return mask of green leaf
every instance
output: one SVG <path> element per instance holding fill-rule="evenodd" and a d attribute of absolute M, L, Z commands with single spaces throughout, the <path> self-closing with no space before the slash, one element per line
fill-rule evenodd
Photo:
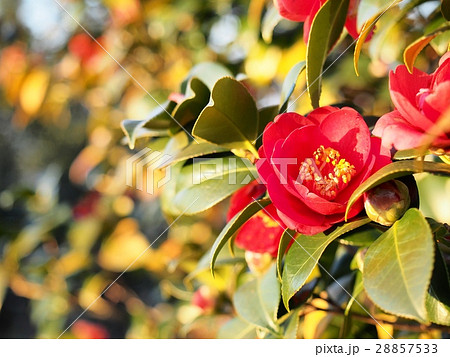
<path fill-rule="evenodd" d="M 239 149 L 248 150 L 258 158 L 256 150 L 252 144 L 257 138 L 259 126 L 259 119 L 258 112 L 255 101 L 245 87 L 238 81 L 228 77 L 219 79 L 212 90 L 212 103 L 203 110 L 194 126 L 192 133 L 195 137 L 232 149 Z"/>
<path fill-rule="evenodd" d="M 211 255 L 210 264 L 211 272 L 214 273 L 214 271 L 216 260 L 220 252 L 227 242 L 248 219 L 272 202 L 268 199 L 263 199 L 254 201 L 248 205 L 241 211 L 232 218 L 223 229 L 217 238 L 213 245 L 211 249 Z"/>
<path fill-rule="evenodd" d="M 361 247 L 368 247 L 383 233 L 378 229 L 369 225 L 366 226 L 356 229 L 349 233 L 344 235 L 339 239 L 339 243 L 346 245 Z"/>
<path fill-rule="evenodd" d="M 176 123 L 171 116 L 171 114 L 177 104 L 172 101 L 167 101 L 153 110 L 145 120 L 138 120 L 126 119 L 121 122 L 121 127 L 128 140 L 129 149 L 134 149 L 136 139 L 143 137 L 167 136 L 169 133 L 168 129 L 174 125 L 176 125 Z"/>
<path fill-rule="evenodd" d="M 283 18 L 279 13 L 278 9 L 272 4 L 268 5 L 266 13 L 265 13 L 262 21 L 261 30 L 262 37 L 265 42 L 269 44 L 272 42 L 272 38 L 274 29 Z"/>
<path fill-rule="evenodd" d="M 283 83 L 281 93 L 279 113 L 284 113 L 288 108 L 288 103 L 291 96 L 294 90 L 299 76 L 304 71 L 306 67 L 306 61 L 301 61 L 292 67 L 285 79 Z"/>
<path fill-rule="evenodd" d="M 189 96 L 176 106 L 173 112 L 173 117 L 177 120 L 179 124 L 183 126 L 190 122 L 195 120 L 206 106 L 209 102 L 210 96 L 210 92 L 208 88 L 202 81 L 195 77 L 192 77 L 188 83 L 190 91 L 189 92 Z"/>
<path fill-rule="evenodd" d="M 429 162 L 405 160 L 391 163 L 380 169 L 360 185 L 352 194 L 348 202 L 345 216 L 347 217 L 349 210 L 358 199 L 368 190 L 390 180 L 416 173 L 427 172 L 438 174 L 445 174 L 450 175 L 450 166 L 442 163 Z"/>
<path fill-rule="evenodd" d="M 284 332 L 284 338 L 287 339 L 296 339 L 297 337 L 299 322 L 299 311 L 297 310 L 292 310 L 291 316 L 288 319 L 286 324 L 286 328 Z"/>
<path fill-rule="evenodd" d="M 443 325 L 450 326 L 450 279 L 445 260 L 437 244 L 435 244 L 435 259 L 433 272 L 429 289 L 427 294 L 426 303 L 426 307 L 429 319 L 432 322 Z"/>
<path fill-rule="evenodd" d="M 374 303 L 387 312 L 403 317 L 414 319 L 423 323 L 427 323 L 427 317 L 425 303 L 426 295 L 430 282 L 433 267 L 434 253 L 434 244 L 431 230 L 427 222 L 419 210 L 413 208 L 408 210 L 402 218 L 398 221 L 375 242 L 368 248 L 364 262 L 363 279 L 365 291 Z"/>
<path fill-rule="evenodd" d="M 350 312 L 353 305 L 357 298 L 364 288 L 363 286 L 362 275 L 360 271 L 357 271 L 355 280 L 353 290 L 351 297 L 346 306 L 344 313 L 344 321 L 342 327 L 341 326 L 340 338 L 345 338 L 349 335 L 351 328 L 351 316 Z"/>
<path fill-rule="evenodd" d="M 328 0 L 320 9 L 315 16 L 311 26 L 306 55 L 306 75 L 308 91 L 313 108 L 319 107 L 319 102 L 320 98 L 322 70 L 327 56 L 330 51 L 341 35 L 345 22 L 349 5 L 349 0 Z"/>
<path fill-rule="evenodd" d="M 258 133 L 258 137 L 255 143 L 255 145 L 258 149 L 262 144 L 262 135 L 265 128 L 269 122 L 273 121 L 275 117 L 279 114 L 279 108 L 276 104 L 275 106 L 264 107 L 264 108 L 259 109 L 259 116 Z"/>
<path fill-rule="evenodd" d="M 170 160 L 165 162 L 158 168 L 162 168 L 173 165 L 181 161 L 184 161 L 195 157 L 199 157 L 215 153 L 219 153 L 229 151 L 229 149 L 221 147 L 217 145 L 206 142 L 201 142 L 199 143 L 193 142 L 187 146 L 182 150 L 173 155 Z"/>
<path fill-rule="evenodd" d="M 259 109 L 259 121 L 258 132 L 258 136 L 262 134 L 265 128 L 269 122 L 273 121 L 276 116 L 278 115 L 278 106 L 268 106 L 270 107 L 266 107 Z"/>
<path fill-rule="evenodd" d="M 201 81 L 211 90 L 212 90 L 215 84 L 220 78 L 228 76 L 232 77 L 233 75 L 227 68 L 222 65 L 215 62 L 204 62 L 198 64 L 191 69 L 188 75 L 182 83 L 181 85 L 181 89 L 184 94 L 187 94 L 189 90 L 188 87 L 189 80 L 193 77 L 197 77 Z"/>
<path fill-rule="evenodd" d="M 276 323 L 277 312 L 280 298 L 280 285 L 276 275 L 276 267 L 274 263 L 263 276 L 259 276 L 252 280 L 247 282 L 239 287 L 236 291 L 233 297 L 233 304 L 237 313 L 241 318 L 250 323 L 276 334 L 279 334 L 279 327 Z"/>
<path fill-rule="evenodd" d="M 257 177 L 256 167 L 251 164 L 249 160 L 233 157 L 226 158 L 201 159 L 196 159 L 192 165 L 184 166 L 176 178 L 177 182 L 176 193 L 173 202 L 179 211 L 187 215 L 192 215 L 203 211 L 215 205 L 227 197 L 240 188 L 246 185 Z"/>
<path fill-rule="evenodd" d="M 364 218 L 343 225 L 337 228 L 327 236 L 322 233 L 312 236 L 307 236 L 301 235 L 295 238 L 295 241 L 290 248 L 285 259 L 285 263 L 282 275 L 282 293 L 284 306 L 289 310 L 289 300 L 304 284 L 315 267 L 323 252 L 330 243 L 342 235 L 354 229 L 356 229 L 370 222 L 369 218 Z"/>
<path fill-rule="evenodd" d="M 383 14 L 389 9 L 393 7 L 398 4 L 402 0 L 398 0 L 391 2 L 387 3 L 384 1 L 380 4 L 368 4 L 368 2 L 363 0 L 362 3 L 363 11 L 360 13 L 358 11 L 358 21 L 362 18 L 360 14 L 365 14 L 366 16 L 374 11 L 374 9 L 380 9 L 374 12 L 374 14 L 365 20 L 360 26 L 361 30 L 355 46 L 354 55 L 354 66 L 355 72 L 359 77 L 359 72 L 358 67 L 359 59 L 362 48 L 367 38 L 372 32 L 376 24 Z"/>
<path fill-rule="evenodd" d="M 444 18 L 448 21 L 450 21 L 450 0 L 441 0 L 441 11 Z"/>
<path fill-rule="evenodd" d="M 221 327 L 218 334 L 217 338 L 222 339 L 254 339 L 257 337 L 256 333 L 256 329 L 254 325 L 247 322 L 237 317 L 230 320 Z"/>
<path fill-rule="evenodd" d="M 277 258 L 277 272 L 280 279 L 281 279 L 282 275 L 282 260 L 289 245 L 289 244 L 293 238 L 297 234 L 294 230 L 286 229 L 283 233 L 280 240 L 278 249 Z"/>

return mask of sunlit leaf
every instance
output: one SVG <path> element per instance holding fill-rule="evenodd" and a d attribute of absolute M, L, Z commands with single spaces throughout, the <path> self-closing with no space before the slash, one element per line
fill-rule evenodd
<path fill-rule="evenodd" d="M 434 256 L 434 244 L 430 227 L 419 210 L 412 208 L 407 211 L 404 216 L 369 247 L 365 258 L 363 276 L 364 287 L 372 301 L 384 310 L 396 315 L 414 319 L 420 322 L 427 322 L 427 316 L 425 304 L 426 296 L 432 273 Z"/>
<path fill-rule="evenodd" d="M 274 29 L 283 18 L 282 17 L 279 13 L 278 9 L 272 4 L 270 4 L 267 9 L 262 21 L 261 30 L 262 37 L 265 42 L 269 44 L 272 42 L 272 38 Z"/>
<path fill-rule="evenodd" d="M 192 77 L 196 77 L 202 82 L 211 90 L 212 90 L 215 84 L 220 78 L 225 77 L 231 77 L 232 74 L 227 68 L 220 64 L 215 62 L 202 62 L 193 67 L 190 71 L 188 75 L 182 83 L 181 87 L 182 93 L 186 94 L 188 90 L 188 85 L 189 81 Z"/>
<path fill-rule="evenodd" d="M 176 193 L 172 203 L 177 207 L 179 211 L 187 215 L 192 215 L 203 211 L 213 206 L 232 194 L 234 192 L 254 180 L 257 176 L 256 167 L 252 165 L 248 160 L 244 159 L 231 157 L 232 158 L 198 159 L 191 165 L 184 166 L 176 178 L 177 182 Z"/>
<path fill-rule="evenodd" d="M 289 309 L 288 303 L 290 298 L 304 285 L 310 275 L 313 271 L 326 247 L 334 240 L 338 238 L 342 235 L 352 230 L 360 227 L 370 222 L 369 218 L 363 218 L 347 224 L 340 226 L 327 236 L 326 234 L 320 233 L 313 236 L 306 236 L 302 235 L 295 237 L 295 241 L 292 245 L 287 254 L 285 259 L 285 263 L 282 275 L 282 294 L 285 307 Z"/>
<path fill-rule="evenodd" d="M 312 105 L 315 108 L 319 107 L 321 87 L 322 71 L 327 55 L 339 38 L 343 30 L 349 5 L 349 0 L 328 0 L 320 9 L 315 16 L 311 28 L 307 47 L 306 72 L 307 86 Z"/>
<path fill-rule="evenodd" d="M 173 115 L 174 119 L 181 125 L 184 126 L 188 123 L 195 120 L 201 112 L 209 102 L 210 96 L 210 92 L 207 86 L 201 81 L 197 78 L 193 76 L 188 83 L 188 87 L 189 91 L 187 94 L 185 99 L 174 108 Z"/>
<path fill-rule="evenodd" d="M 365 192 L 374 187 L 390 180 L 416 173 L 424 172 L 428 172 L 436 174 L 445 174 L 450 175 L 450 166 L 442 163 L 441 163 L 406 160 L 391 163 L 380 169 L 360 185 L 352 194 L 348 202 L 346 212 L 346 218 L 350 209 L 353 205 Z"/>
<path fill-rule="evenodd" d="M 170 160 L 164 162 L 159 168 L 162 168 L 173 165 L 181 161 L 184 161 L 192 158 L 199 157 L 215 153 L 219 153 L 229 151 L 229 149 L 221 147 L 217 145 L 206 142 L 199 142 L 201 143 L 192 142 L 182 150 L 173 155 Z"/>
<path fill-rule="evenodd" d="M 283 233 L 280 240 L 278 249 L 277 258 L 277 272 L 280 279 L 281 279 L 282 275 L 282 261 L 289 244 L 294 238 L 296 234 L 296 232 L 292 230 L 288 229 L 286 229 Z"/>
<path fill-rule="evenodd" d="M 233 304 L 239 316 L 243 319 L 257 326 L 278 334 L 279 326 L 275 323 L 280 297 L 280 284 L 277 278 L 275 263 L 263 276 L 254 277 L 254 279 L 241 285 L 234 294 L 233 300 Z"/>
<path fill-rule="evenodd" d="M 219 331 L 217 338 L 222 339 L 253 339 L 257 337 L 256 332 L 256 326 L 245 321 L 238 317 L 229 320 L 225 325 L 223 325 Z"/>
<path fill-rule="evenodd" d="M 248 150 L 257 157 L 257 153 L 252 143 L 256 140 L 258 134 L 259 124 L 259 118 L 258 113 L 254 99 L 243 85 L 238 81 L 228 77 L 220 79 L 215 85 L 212 92 L 212 103 L 205 108 L 200 115 L 192 131 L 194 136 L 218 145 L 232 149 L 237 149 Z"/>
<path fill-rule="evenodd" d="M 292 67 L 285 79 L 282 86 L 280 102 L 280 107 L 279 112 L 284 113 L 288 108 L 288 103 L 291 96 L 294 90 L 299 76 L 304 71 L 306 67 L 306 61 L 301 61 Z"/>
<path fill-rule="evenodd" d="M 446 264 L 442 253 L 437 244 L 435 244 L 435 259 L 433 273 L 426 300 L 426 308 L 430 321 L 438 324 L 450 326 L 450 279 Z"/>
<path fill-rule="evenodd" d="M 223 229 L 215 241 L 211 249 L 211 253 L 210 266 L 212 273 L 214 273 L 214 269 L 217 258 L 220 252 L 227 242 L 248 219 L 272 202 L 268 199 L 262 199 L 253 202 L 248 205 L 241 211 L 234 216 L 227 224 Z"/>
<path fill-rule="evenodd" d="M 403 57 L 404 62 L 409 72 L 413 73 L 414 64 L 416 59 L 419 54 L 429 43 L 433 39 L 438 35 L 436 34 L 421 37 L 412 43 L 404 50 Z"/>

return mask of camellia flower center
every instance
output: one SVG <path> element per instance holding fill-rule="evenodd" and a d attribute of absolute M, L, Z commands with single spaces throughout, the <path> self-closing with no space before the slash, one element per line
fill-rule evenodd
<path fill-rule="evenodd" d="M 338 151 L 330 147 L 326 148 L 322 144 L 313 154 L 313 158 L 306 158 L 302 163 L 299 170 L 299 181 L 311 191 L 324 198 L 331 200 L 335 198 L 339 192 L 347 186 L 356 172 L 354 165 L 345 160 Z"/>

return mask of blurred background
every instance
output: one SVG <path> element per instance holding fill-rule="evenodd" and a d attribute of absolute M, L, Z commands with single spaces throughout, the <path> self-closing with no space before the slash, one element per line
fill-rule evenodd
<path fill-rule="evenodd" d="M 218 329 L 234 315 L 228 297 L 238 274 L 245 266 L 239 257 L 213 281 L 207 269 L 197 265 L 225 223 L 227 201 L 199 216 L 181 218 L 169 231 L 157 197 L 133 189 L 125 185 L 125 160 L 147 143 L 141 140 L 134 151 L 129 150 L 119 123 L 125 119 L 143 119 L 172 93 L 177 92 L 184 77 L 195 64 L 205 61 L 221 63 L 235 74 L 245 73 L 255 88 L 259 88 L 261 102 L 272 102 L 290 68 L 305 57 L 301 25 L 283 20 L 274 30 L 273 37 L 261 35 L 260 27 L 269 3 L 263 0 L 147 0 L 1 0 L 0 5 L 0 338 L 56 338 L 68 328 L 62 338 L 147 338 L 216 337 Z M 414 29 L 406 33 L 407 22 L 392 24 L 392 34 L 383 40 L 383 51 L 372 46 L 374 53 L 370 62 L 366 56 L 361 57 L 361 77 L 354 76 L 351 50 L 328 71 L 324 84 L 322 104 L 351 102 L 368 115 L 381 115 L 391 109 L 386 74 L 399 62 L 401 51 L 414 37 Z M 442 190 L 450 191 L 449 180 L 431 181 L 425 176 L 426 193 L 442 198 Z M 416 64 L 426 71 L 438 61 L 438 48 L 428 47 Z M 438 199 L 439 207 L 425 204 L 424 209 L 439 219 L 450 211 L 449 200 Z M 307 96 L 302 96 L 290 110 L 306 113 L 311 110 Z M 304 90 L 304 78 L 300 78 L 294 98 Z M 414 18 L 426 22 L 426 8 Z M 134 260 L 161 235 L 139 259 Z M 117 279 L 102 297 L 101 292 Z M 351 42 L 340 44 L 341 51 Z M 86 309 L 81 318 L 71 324 Z"/>

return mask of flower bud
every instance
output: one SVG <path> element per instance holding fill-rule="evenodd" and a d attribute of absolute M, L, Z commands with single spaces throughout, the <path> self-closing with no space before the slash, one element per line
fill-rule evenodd
<path fill-rule="evenodd" d="M 405 184 L 397 180 L 391 180 L 380 185 L 370 190 L 364 194 L 364 204 L 366 213 L 370 219 L 382 225 L 390 226 L 402 216 L 410 206 L 410 200 L 408 188 Z"/>
<path fill-rule="evenodd" d="M 267 271 L 267 270 L 270 266 L 272 263 L 272 258 L 271 254 L 267 253 L 258 253 L 250 251 L 246 250 L 248 251 L 245 251 L 245 259 L 250 270 L 252 272 L 256 274 L 262 274 Z"/>

